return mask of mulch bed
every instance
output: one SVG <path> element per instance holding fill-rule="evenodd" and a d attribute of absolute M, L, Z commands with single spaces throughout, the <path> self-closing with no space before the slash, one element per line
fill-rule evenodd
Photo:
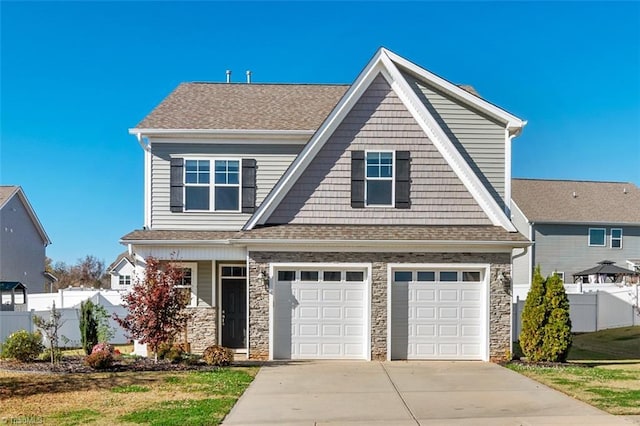
<path fill-rule="evenodd" d="M 217 369 L 203 362 L 192 364 L 176 363 L 172 363 L 166 360 L 159 360 L 156 364 L 152 358 L 139 357 L 135 358 L 122 358 L 116 361 L 112 367 L 104 370 L 96 370 L 84 364 L 84 357 L 80 356 L 65 356 L 60 363 L 53 365 L 47 361 L 22 362 L 7 360 L 0 360 L 0 370 L 13 371 L 43 373 L 85 373 L 108 372 L 133 372 L 156 371 L 204 371 Z"/>

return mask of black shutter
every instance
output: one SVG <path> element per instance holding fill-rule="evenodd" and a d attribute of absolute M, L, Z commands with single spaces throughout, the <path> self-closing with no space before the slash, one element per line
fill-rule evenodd
<path fill-rule="evenodd" d="M 410 208 L 410 151 L 397 151 L 395 164 L 396 168 L 395 180 L 395 207 L 399 209 L 406 209 Z"/>
<path fill-rule="evenodd" d="M 351 151 L 351 208 L 364 208 L 365 204 L 364 202 L 365 196 L 365 155 L 364 151 Z"/>
<path fill-rule="evenodd" d="M 252 213 L 255 211 L 256 203 L 256 159 L 242 159 L 242 213 Z"/>
<path fill-rule="evenodd" d="M 170 163 L 170 208 L 171 212 L 183 212 L 183 180 L 184 158 L 171 158 Z"/>

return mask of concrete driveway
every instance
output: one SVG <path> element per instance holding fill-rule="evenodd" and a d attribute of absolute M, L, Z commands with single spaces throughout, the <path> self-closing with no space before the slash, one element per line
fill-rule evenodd
<path fill-rule="evenodd" d="M 437 425 L 576 425 L 630 425 L 626 420 L 610 415 L 497 365 L 479 362 L 385 362 L 311 361 L 280 364 L 268 364 L 261 369 L 254 381 L 224 421 L 224 425 Z"/>

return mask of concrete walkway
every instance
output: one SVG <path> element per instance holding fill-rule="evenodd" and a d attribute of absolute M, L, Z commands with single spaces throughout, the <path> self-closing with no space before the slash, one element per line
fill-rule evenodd
<path fill-rule="evenodd" d="M 223 425 L 408 425 L 631 425 L 624 419 L 610 415 L 511 371 L 493 364 L 478 362 L 388 362 L 311 361 L 280 364 L 268 364 L 261 369 L 254 381 L 224 421 Z"/>

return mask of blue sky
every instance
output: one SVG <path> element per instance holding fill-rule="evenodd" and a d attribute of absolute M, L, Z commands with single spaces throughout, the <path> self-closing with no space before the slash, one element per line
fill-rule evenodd
<path fill-rule="evenodd" d="M 53 242 L 46 253 L 54 259 L 72 263 L 89 253 L 110 263 L 123 248 L 118 242 L 121 236 L 143 225 L 143 150 L 128 131 L 182 81 L 224 81 L 226 68 L 233 70 L 233 81 L 243 81 L 245 70 L 252 69 L 254 82 L 351 83 L 379 46 L 384 46 L 454 83 L 472 84 L 483 97 L 530 122 L 513 146 L 513 175 L 518 177 L 626 181 L 640 184 L 640 2 L 487 3 L 383 2 L 256 2 L 181 2 L 94 2 L 0 2 L 1 21 L 0 94 L 0 184 L 21 184 Z"/>

